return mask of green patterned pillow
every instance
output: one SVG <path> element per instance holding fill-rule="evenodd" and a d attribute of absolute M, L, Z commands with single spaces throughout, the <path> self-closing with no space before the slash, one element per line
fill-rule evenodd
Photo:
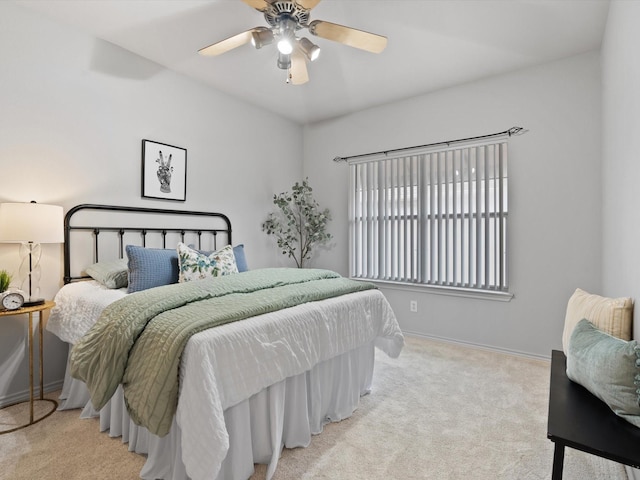
<path fill-rule="evenodd" d="M 232 246 L 228 245 L 210 254 L 203 254 L 189 247 L 183 243 L 179 243 L 177 249 L 179 265 L 179 282 L 184 282 L 231 274 L 238 273 L 238 270 Z"/>

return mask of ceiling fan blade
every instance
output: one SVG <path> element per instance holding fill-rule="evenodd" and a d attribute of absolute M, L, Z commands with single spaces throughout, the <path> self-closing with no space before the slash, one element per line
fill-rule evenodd
<path fill-rule="evenodd" d="M 259 11 L 264 11 L 268 8 L 269 4 L 266 0 L 242 0 L 244 3 L 255 9 Z"/>
<path fill-rule="evenodd" d="M 387 43 L 387 38 L 383 36 L 329 22 L 319 20 L 315 20 L 310 23 L 308 27 L 309 31 L 314 35 L 330 40 L 339 42 L 352 47 L 362 49 L 374 53 L 379 53 L 383 51 Z"/>
<path fill-rule="evenodd" d="M 321 0 L 294 0 L 294 3 L 307 10 L 310 10 L 314 8 Z"/>
<path fill-rule="evenodd" d="M 257 27 L 257 28 L 243 32 L 234 36 L 225 39 L 203 48 L 198 51 L 199 54 L 207 56 L 216 56 L 248 43 L 251 41 L 253 32 L 260 29 L 262 27 Z"/>
<path fill-rule="evenodd" d="M 290 82 L 294 85 L 300 85 L 308 82 L 309 79 L 306 62 L 306 58 L 299 48 L 296 48 L 291 55 L 291 66 L 289 72 L 290 78 Z"/>

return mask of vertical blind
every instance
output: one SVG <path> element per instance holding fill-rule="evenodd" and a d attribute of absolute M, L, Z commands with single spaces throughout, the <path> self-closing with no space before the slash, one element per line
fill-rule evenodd
<path fill-rule="evenodd" d="M 508 200 L 507 141 L 494 138 L 490 141 L 461 146 L 400 152 L 392 158 L 382 157 L 350 162 L 350 277 L 355 278 L 484 290 L 508 291 L 507 262 L 507 232 Z"/>

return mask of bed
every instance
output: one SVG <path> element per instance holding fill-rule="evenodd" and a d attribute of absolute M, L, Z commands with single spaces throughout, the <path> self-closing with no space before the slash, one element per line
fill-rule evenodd
<path fill-rule="evenodd" d="M 262 297 L 252 300 L 242 296 L 242 309 L 248 311 L 246 318 L 194 333 L 182 348 L 175 377 L 178 387 L 175 411 L 168 416 L 165 430 L 139 416 L 135 401 L 128 397 L 129 380 L 117 386 L 98 410 L 94 409 L 95 393 L 91 378 L 86 376 L 87 383 L 71 376 L 72 369 L 78 377 L 79 352 L 91 357 L 90 337 L 112 320 L 107 318 L 115 311 L 142 311 L 137 302 L 148 296 L 155 303 L 187 289 L 201 292 L 256 281 L 279 287 L 281 276 L 317 274 L 287 271 L 295 269 L 248 269 L 243 245 L 233 245 L 231 222 L 225 215 L 216 213 L 100 205 L 79 205 L 69 210 L 65 218 L 64 286 L 55 297 L 56 304 L 46 328 L 70 345 L 70 357 L 60 400 L 62 409 L 82 408 L 81 417 L 100 417 L 100 429 L 128 444 L 130 450 L 148 456 L 139 477 L 147 479 L 204 479 L 245 480 L 253 474 L 255 463 L 267 464 L 267 478 L 273 477 L 282 448 L 306 447 L 327 422 L 348 418 L 357 408 L 360 396 L 370 392 L 376 348 L 395 358 L 400 354 L 404 339 L 388 302 L 377 289 L 354 287 L 353 291 L 311 301 L 303 299 L 280 309 L 261 310 L 259 298 L 275 297 L 273 286 L 258 292 Z M 155 256 L 174 253 L 176 245 L 190 254 L 210 256 L 211 252 L 232 251 L 237 273 L 191 282 L 153 285 L 141 291 L 127 292 L 139 280 L 140 254 L 166 266 L 166 258 Z M 114 280 L 114 264 L 119 264 L 117 276 L 122 280 L 124 262 L 127 287 Z M 321 282 L 335 280 L 333 272 L 317 271 Z M 153 317 L 179 318 L 181 309 Z M 313 282 L 306 280 L 292 287 L 301 292 Z M 206 301 L 223 302 L 218 297 L 214 299 L 207 293 Z M 252 310 L 246 306 L 253 303 L 260 309 Z M 154 357 L 148 353 L 137 355 L 145 358 Z M 209 317 L 199 310 L 198 318 Z M 198 304 L 189 300 L 186 307 Z M 224 309 L 221 302 L 214 310 Z"/>

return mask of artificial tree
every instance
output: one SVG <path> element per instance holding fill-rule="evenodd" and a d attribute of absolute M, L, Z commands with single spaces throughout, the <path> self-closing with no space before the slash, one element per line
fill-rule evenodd
<path fill-rule="evenodd" d="M 263 223 L 262 228 L 268 235 L 274 235 L 278 245 L 283 254 L 293 258 L 298 268 L 304 268 L 306 261 L 311 259 L 313 248 L 319 245 L 326 244 L 333 236 L 326 231 L 327 224 L 331 219 L 329 209 L 321 209 L 317 201 L 313 198 L 312 189 L 306 177 L 301 183 L 297 182 L 293 186 L 291 192 L 284 192 L 273 196 L 273 202 L 279 209 L 275 212 L 269 213 L 267 220 Z"/>

